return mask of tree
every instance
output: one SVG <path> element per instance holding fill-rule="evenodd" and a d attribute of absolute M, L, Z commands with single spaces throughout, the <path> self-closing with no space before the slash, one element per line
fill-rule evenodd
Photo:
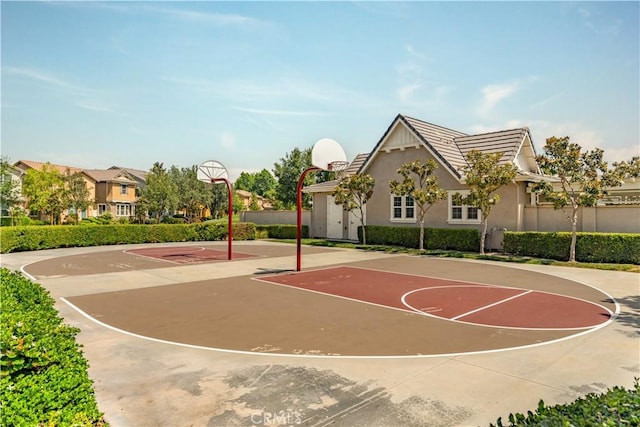
<path fill-rule="evenodd" d="M 198 166 L 195 165 L 189 168 L 179 168 L 172 166 L 169 172 L 171 179 L 174 183 L 177 190 L 177 208 L 184 210 L 186 215 L 192 223 L 200 215 L 201 209 L 210 203 L 211 193 L 207 188 L 207 183 L 198 180 L 197 175 Z"/>
<path fill-rule="evenodd" d="M 424 249 L 424 220 L 427 210 L 434 204 L 446 198 L 448 193 L 440 187 L 438 179 L 433 173 L 438 166 L 436 162 L 432 159 L 426 159 L 424 163 L 418 160 L 403 164 L 396 172 L 403 176 L 403 181 L 398 181 L 394 180 L 389 183 L 391 192 L 396 195 L 401 196 L 408 196 L 412 198 L 417 209 L 420 227 L 419 242 L 419 250 Z"/>
<path fill-rule="evenodd" d="M 578 213 L 581 208 L 595 206 L 598 200 L 606 194 L 606 188 L 621 185 L 620 170 L 624 171 L 627 166 L 618 165 L 617 170 L 611 170 L 603 159 L 604 151 L 598 148 L 584 152 L 579 144 L 570 142 L 570 136 L 560 137 L 552 137 L 548 138 L 544 147 L 544 154 L 537 157 L 537 161 L 543 173 L 553 176 L 558 180 L 555 184 L 544 181 L 536 184 L 535 191 L 539 192 L 548 200 L 553 203 L 554 209 L 561 209 L 571 224 L 572 236 L 569 257 L 570 262 L 576 262 L 575 252 L 577 236 L 577 227 Z M 569 211 L 564 209 L 568 207 Z"/>
<path fill-rule="evenodd" d="M 84 178 L 82 172 L 76 172 L 71 175 L 67 169 L 67 174 L 65 178 L 66 182 L 66 200 L 68 208 L 73 211 L 73 216 L 75 217 L 76 223 L 79 223 L 81 219 L 79 213 L 87 209 L 91 202 L 91 196 L 89 192 Z"/>
<path fill-rule="evenodd" d="M 629 162 L 623 161 L 619 162 L 615 162 L 612 164 L 615 169 L 616 174 L 623 179 L 626 178 L 636 179 L 640 177 L 640 156 L 634 156 Z"/>
<path fill-rule="evenodd" d="M 274 164 L 274 174 L 277 180 L 275 191 L 276 207 L 284 209 L 293 209 L 297 204 L 297 187 L 298 181 L 303 171 L 311 166 L 311 148 L 305 150 L 301 150 L 296 147 L 277 163 Z M 310 208 L 310 196 L 307 194 L 303 194 L 303 207 Z M 305 178 L 304 185 L 311 185 L 316 182 L 313 176 L 310 174 Z"/>
<path fill-rule="evenodd" d="M 228 209 L 228 191 L 226 185 L 218 184 L 211 184 L 207 186 L 208 188 L 210 198 L 209 199 L 209 209 L 211 213 L 212 218 L 217 219 L 221 217 Z"/>
<path fill-rule="evenodd" d="M 167 172 L 162 163 L 156 162 L 147 175 L 147 186 L 142 190 L 141 195 L 142 202 L 147 208 L 150 214 L 153 214 L 159 222 L 163 214 L 176 210 L 178 203 L 178 191 L 176 183 L 172 180 L 170 175 Z"/>
<path fill-rule="evenodd" d="M 465 157 L 468 164 L 461 168 L 466 184 L 469 188 L 469 194 L 463 197 L 457 192 L 455 198 L 457 202 L 466 205 L 476 207 L 480 213 L 481 219 L 481 230 L 480 253 L 485 254 L 484 248 L 488 224 L 488 219 L 493 206 L 499 202 L 501 196 L 495 192 L 502 187 L 514 181 L 518 172 L 517 166 L 511 162 L 500 164 L 504 153 L 486 153 L 476 150 L 471 150 Z"/>
<path fill-rule="evenodd" d="M 3 210 L 6 209 L 11 218 L 11 225 L 13 225 L 13 211 L 19 206 L 20 200 L 20 185 L 19 181 L 12 178 L 11 172 L 13 168 L 10 164 L 8 157 L 2 156 L 0 159 L 0 205 Z"/>
<path fill-rule="evenodd" d="M 64 179 L 61 173 L 53 166 L 49 163 L 45 163 L 41 170 L 32 169 L 28 169 L 23 179 L 22 192 L 24 196 L 28 199 L 28 206 L 29 210 L 38 212 L 40 215 L 45 214 L 49 215 L 50 223 L 53 224 L 58 221 L 60 215 L 64 209 L 65 187 Z"/>
<path fill-rule="evenodd" d="M 273 175 L 266 169 L 262 169 L 260 172 L 250 173 L 243 171 L 234 183 L 234 190 L 244 190 L 266 198 L 275 188 L 277 183 Z"/>
<path fill-rule="evenodd" d="M 261 171 L 255 174 L 254 183 L 254 187 L 252 191 L 258 195 L 264 197 L 268 197 L 269 193 L 275 189 L 277 182 L 271 172 L 266 169 L 262 169 Z"/>
<path fill-rule="evenodd" d="M 262 210 L 258 201 L 258 197 L 256 193 L 251 193 L 249 205 L 249 210 L 254 211 L 255 211 Z"/>
<path fill-rule="evenodd" d="M 365 174 L 355 174 L 342 178 L 333 192 L 333 196 L 336 204 L 342 205 L 343 209 L 349 212 L 354 211 L 355 216 L 359 218 L 362 228 L 363 244 L 366 244 L 366 229 L 364 208 L 367 202 L 372 196 L 375 184 L 375 180 L 372 176 Z"/>
<path fill-rule="evenodd" d="M 251 173 L 245 172 L 243 170 L 239 176 L 234 183 L 234 190 L 242 190 L 251 192 L 255 192 L 255 175 Z"/>

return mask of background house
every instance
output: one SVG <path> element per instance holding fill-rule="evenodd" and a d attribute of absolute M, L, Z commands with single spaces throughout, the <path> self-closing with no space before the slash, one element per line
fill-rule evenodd
<path fill-rule="evenodd" d="M 536 154 L 529 128 L 521 128 L 471 135 L 398 114 L 365 160 L 359 154 L 349 168 L 349 173 L 364 173 L 375 177 L 376 183 L 373 195 L 366 206 L 366 224 L 371 225 L 402 226 L 418 226 L 416 209 L 409 197 L 392 195 L 388 182 L 402 178 L 396 171 L 402 164 L 416 160 L 434 159 L 440 167 L 433 173 L 439 178 L 440 186 L 449 192 L 448 199 L 432 206 L 425 216 L 426 227 L 449 228 L 480 228 L 481 212 L 470 206 L 456 205 L 452 197 L 456 193 L 464 194 L 468 189 L 460 170 L 466 164 L 465 155 L 472 150 L 503 154 L 502 162 L 510 162 L 516 165 L 519 171 L 515 182 L 499 189 L 500 201 L 493 209 L 489 221 L 489 230 L 535 231 L 569 231 L 571 225 L 562 212 L 545 203 L 531 189 L 536 182 L 553 178 L 542 175 L 536 161 Z M 625 232 L 640 233 L 640 183 L 630 182 L 612 191 L 597 207 L 581 209 L 578 231 Z M 336 205 L 331 194 L 338 180 L 306 187 L 305 191 L 313 195 L 311 234 L 315 237 L 356 240 L 359 222 Z"/>
<path fill-rule="evenodd" d="M 134 176 L 125 169 L 115 169 L 99 170 L 95 169 L 83 171 L 95 180 L 95 207 L 97 211 L 97 216 L 103 215 L 104 213 L 109 212 L 115 217 L 132 217 L 135 213 L 135 206 L 138 199 L 137 192 L 138 183 Z"/>
<path fill-rule="evenodd" d="M 130 217 L 134 215 L 137 199 L 138 189 L 145 186 L 146 172 L 132 169 L 113 167 L 109 169 L 84 169 L 71 166 L 61 165 L 28 160 L 19 160 L 13 165 L 17 179 L 22 179 L 29 169 L 42 170 L 45 164 L 49 164 L 64 176 L 79 172 L 85 181 L 90 199 L 90 205 L 86 210 L 80 213 L 80 218 L 97 217 L 109 211 L 114 217 Z M 66 218 L 71 212 L 64 212 L 62 220 Z M 23 200 L 23 207 L 28 206 L 28 200 Z"/>

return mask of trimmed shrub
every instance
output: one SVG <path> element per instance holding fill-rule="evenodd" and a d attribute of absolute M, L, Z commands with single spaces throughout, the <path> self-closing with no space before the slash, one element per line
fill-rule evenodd
<path fill-rule="evenodd" d="M 0 314 L 1 324 L 0 393 L 2 405 L 2 425 L 103 425 L 102 414 L 98 409 L 93 390 L 93 384 L 87 373 L 88 364 L 75 340 L 78 329 L 63 324 L 54 307 L 54 301 L 46 290 L 18 274 L 2 268 L 0 272 L 0 296 L 2 303 Z"/>
<path fill-rule="evenodd" d="M 576 250 L 576 261 L 583 262 L 617 263 L 640 264 L 640 234 L 622 233 L 577 233 Z M 568 261 L 571 238 L 571 232 L 512 232 L 506 231 L 504 237 L 504 251 L 510 254 Z"/>
<path fill-rule="evenodd" d="M 6 227 L 0 228 L 0 252 L 3 253 L 69 247 L 78 247 L 122 244 L 197 241 L 209 241 L 227 239 L 227 225 L 219 223 L 202 223 L 200 224 L 158 224 L 150 225 L 128 224 L 123 225 L 113 224 L 98 226 L 46 226 Z M 235 223 L 234 228 L 234 240 L 246 240 L 255 239 L 255 224 L 249 223 Z"/>
<path fill-rule="evenodd" d="M 503 424 L 502 419 L 498 418 L 496 425 L 490 423 L 490 427 L 517 426 L 620 426 L 624 425 L 633 426 L 640 426 L 640 386 L 636 377 L 634 388 L 629 390 L 616 386 L 601 394 L 591 393 L 569 404 L 564 405 L 546 406 L 541 399 L 535 412 L 528 411 L 527 415 L 519 413 L 509 415 L 507 424 Z"/>
<path fill-rule="evenodd" d="M 479 251 L 480 241 L 480 235 L 478 231 L 474 229 L 465 229 L 425 228 L 425 249 L 432 249 L 454 250 L 465 251 Z M 366 225 L 367 239 L 367 244 L 376 245 L 388 245 L 415 248 L 419 247 L 419 227 L 404 227 L 378 226 Z M 358 233 L 359 241 L 362 242 L 362 232 L 361 227 L 358 227 Z"/>

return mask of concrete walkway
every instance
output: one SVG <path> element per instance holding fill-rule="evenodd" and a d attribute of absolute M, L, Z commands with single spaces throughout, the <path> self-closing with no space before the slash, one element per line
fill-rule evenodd
<path fill-rule="evenodd" d="M 601 392 L 615 385 L 632 387 L 634 377 L 640 376 L 640 274 L 530 265 L 507 265 L 511 268 L 542 272 L 592 285 L 615 298 L 621 311 L 614 321 L 603 328 L 562 341 L 520 349 L 472 354 L 407 358 L 349 358 L 280 356 L 217 351 L 149 340 L 111 329 L 86 317 L 65 303 L 62 297 L 251 274 L 265 268 L 290 269 L 295 267 L 295 247 L 291 245 L 291 255 L 278 257 L 93 275 L 38 278 L 38 282 L 49 290 L 66 322 L 81 329 L 78 339 L 84 347 L 99 406 L 112 426 L 232 426 L 236 425 L 383 426 L 485 426 L 510 413 L 534 410 L 541 398 L 548 404 L 565 403 L 591 392 Z M 144 245 L 127 245 L 96 248 L 76 248 L 1 255 L 1 266 L 14 270 L 30 263 L 62 256 L 135 248 Z M 354 250 L 336 249 L 332 251 L 307 255 L 303 259 L 303 269 L 387 257 L 391 255 Z M 238 250 L 244 245 L 276 245 L 269 242 L 236 242 Z M 481 261 L 460 260 L 460 267 Z"/>

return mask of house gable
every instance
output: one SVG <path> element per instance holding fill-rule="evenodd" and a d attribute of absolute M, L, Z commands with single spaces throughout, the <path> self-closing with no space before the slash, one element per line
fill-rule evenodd
<path fill-rule="evenodd" d="M 360 171 L 365 172 L 380 152 L 388 153 L 394 150 L 399 150 L 403 151 L 412 148 L 416 149 L 423 147 L 452 175 L 458 179 L 460 178 L 459 167 L 466 163 L 464 158 L 455 144 L 454 138 L 458 136 L 465 136 L 466 134 L 398 114 L 369 156 Z"/>

